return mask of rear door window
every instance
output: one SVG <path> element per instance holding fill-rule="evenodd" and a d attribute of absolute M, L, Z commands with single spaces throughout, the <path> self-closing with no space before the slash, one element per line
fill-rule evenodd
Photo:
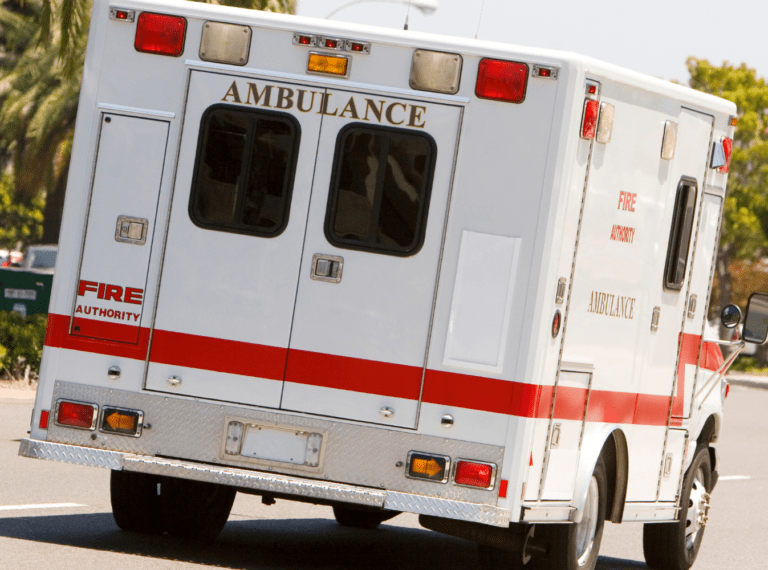
<path fill-rule="evenodd" d="M 325 235 L 330 242 L 340 248 L 364 250 L 392 255 L 407 256 L 417 253 L 423 244 L 436 157 L 436 146 L 433 138 L 424 133 L 351 124 L 339 133 L 334 163 L 334 168 L 325 223 Z"/>
<path fill-rule="evenodd" d="M 203 118 L 189 209 L 192 220 L 199 226 L 211 229 L 269 237 L 278 236 L 287 226 L 301 128 L 291 115 L 260 111 L 245 111 L 225 106 L 217 106 L 208 110 Z"/>
<path fill-rule="evenodd" d="M 683 178 L 679 184 L 676 196 L 665 269 L 664 285 L 666 289 L 675 290 L 680 290 L 684 281 L 686 271 L 695 212 L 697 192 L 697 182 L 689 178 Z"/>

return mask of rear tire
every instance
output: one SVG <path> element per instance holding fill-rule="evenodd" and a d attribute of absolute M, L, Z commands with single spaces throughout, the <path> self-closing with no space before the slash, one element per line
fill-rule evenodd
<path fill-rule="evenodd" d="M 645 524 L 643 531 L 643 545 L 644 555 L 647 565 L 654 570 L 689 570 L 697 557 L 703 537 L 709 505 L 709 494 L 712 480 L 709 450 L 705 447 L 698 447 L 684 481 L 681 496 L 681 508 L 678 521 L 673 523 L 665 523 Z"/>
<path fill-rule="evenodd" d="M 112 470 L 110 484 L 110 495 L 113 514 L 116 523 L 123 531 L 151 534 L 161 534 L 165 531 L 162 513 L 162 501 L 158 491 L 160 477 L 146 474 L 127 471 L 118 471 Z"/>
<path fill-rule="evenodd" d="M 608 484 L 604 459 L 601 454 L 593 472 L 581 521 L 578 523 L 567 525 L 558 524 L 542 525 L 542 535 L 549 543 L 549 556 L 540 560 L 536 567 L 548 570 L 593 570 L 597 562 L 606 513 Z"/>
<path fill-rule="evenodd" d="M 401 513 L 394 511 L 372 511 L 352 508 L 338 505 L 334 505 L 333 508 L 334 517 L 339 524 L 347 527 L 372 530 L 377 528 L 383 522 L 394 517 Z"/>
<path fill-rule="evenodd" d="M 162 485 L 163 513 L 168 533 L 174 537 L 204 541 L 213 540 L 219 535 L 226 523 L 236 495 L 236 488 L 211 483 L 173 478 L 163 478 Z"/>

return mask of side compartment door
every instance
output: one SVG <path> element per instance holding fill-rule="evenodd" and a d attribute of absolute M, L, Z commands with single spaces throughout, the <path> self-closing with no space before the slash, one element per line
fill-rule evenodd
<path fill-rule="evenodd" d="M 403 427 L 415 427 L 436 281 L 462 107 L 350 91 L 328 90 L 309 214 L 282 403 L 283 409 Z"/>
<path fill-rule="evenodd" d="M 99 340 L 136 345 L 151 316 L 142 314 L 151 246 L 155 232 L 155 221 L 166 151 L 169 122 L 107 113 L 101 116 L 100 132 L 93 183 L 90 199 L 85 240 L 70 334 Z"/>

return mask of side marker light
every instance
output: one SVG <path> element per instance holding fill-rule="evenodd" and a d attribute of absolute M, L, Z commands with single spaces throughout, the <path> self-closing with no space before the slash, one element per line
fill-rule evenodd
<path fill-rule="evenodd" d="M 39 424 L 39 428 L 42 429 L 48 429 L 49 415 L 49 411 L 47 410 L 42 410 L 41 412 Z"/>

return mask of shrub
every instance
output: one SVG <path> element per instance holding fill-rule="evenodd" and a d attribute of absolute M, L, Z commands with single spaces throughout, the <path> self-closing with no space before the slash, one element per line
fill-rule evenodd
<path fill-rule="evenodd" d="M 36 378 L 39 373 L 45 334 L 47 316 L 43 314 L 37 314 L 24 317 L 15 312 L 0 312 L 0 353 L 5 352 L 0 358 L 1 373 L 6 379 L 19 380 L 24 378 L 28 366 L 30 378 Z"/>

